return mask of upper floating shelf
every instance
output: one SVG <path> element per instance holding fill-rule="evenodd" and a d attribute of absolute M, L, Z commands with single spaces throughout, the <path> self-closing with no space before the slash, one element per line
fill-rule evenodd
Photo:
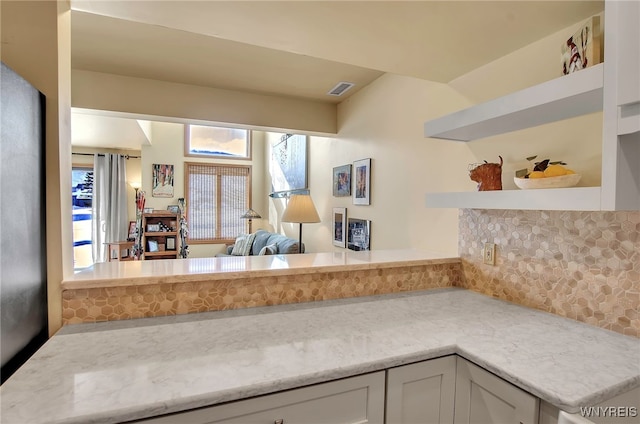
<path fill-rule="evenodd" d="M 600 64 L 487 102 L 485 102 L 457 112 L 424 123 L 425 137 L 429 137 L 460 141 L 469 141 L 532 127 L 600 111 L 603 107 L 603 74 L 604 64 Z"/>

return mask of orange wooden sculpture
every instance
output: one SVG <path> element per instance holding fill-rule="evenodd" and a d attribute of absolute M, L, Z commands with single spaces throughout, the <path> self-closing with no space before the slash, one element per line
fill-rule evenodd
<path fill-rule="evenodd" d="M 478 191 L 502 190 L 502 183 L 501 179 L 503 159 L 499 155 L 500 163 L 488 163 L 486 162 L 477 166 L 470 170 L 470 179 L 478 183 Z"/>

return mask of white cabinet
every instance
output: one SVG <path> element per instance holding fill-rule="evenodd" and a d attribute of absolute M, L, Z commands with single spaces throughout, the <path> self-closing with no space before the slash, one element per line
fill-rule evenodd
<path fill-rule="evenodd" d="M 139 421 L 143 423 L 186 424 L 269 424 L 275 423 L 286 424 L 363 424 L 367 423 L 380 424 L 384 423 L 385 381 L 385 371 L 358 376 L 245 400 Z"/>
<path fill-rule="evenodd" d="M 605 6 L 605 55 L 602 170 L 602 208 L 608 210 L 640 210 L 640 2 L 632 1 L 606 1 Z"/>
<path fill-rule="evenodd" d="M 485 370 L 465 360 L 458 358 L 456 375 L 455 424 L 538 424 L 539 399 L 507 382 Z"/>
<path fill-rule="evenodd" d="M 387 372 L 387 390 L 386 423 L 393 424 L 453 424 L 455 390 L 456 356 L 450 356 L 390 369 Z"/>
<path fill-rule="evenodd" d="M 425 123 L 425 136 L 462 141 L 467 141 L 527 128 L 601 110 L 603 111 L 602 187 L 539 190 L 532 196 L 533 190 L 506 190 L 498 192 L 428 193 L 426 199 L 427 207 L 480 208 L 495 209 L 582 210 L 640 210 L 640 77 L 640 2 L 627 2 L 607 0 L 605 4 L 605 63 L 463 110 Z"/>

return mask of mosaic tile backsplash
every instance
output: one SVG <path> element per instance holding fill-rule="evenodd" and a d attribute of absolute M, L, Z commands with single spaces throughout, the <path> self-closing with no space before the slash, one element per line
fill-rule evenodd
<path fill-rule="evenodd" d="M 632 336 L 640 337 L 640 211 L 622 212 L 528 211 L 484 210 L 460 210 L 459 223 L 459 253 L 461 257 L 463 274 L 459 286 L 499 298 L 542 310 Z M 492 266 L 483 264 L 481 254 L 484 242 L 496 243 L 496 265 Z"/>
<path fill-rule="evenodd" d="M 293 273 L 286 275 L 206 281 L 187 282 L 64 290 L 62 294 L 63 325 L 70 324 L 170 315 L 324 300 L 456 286 L 461 275 L 460 262 L 451 263 L 431 264 L 409 266 L 405 265 L 365 270 L 349 270 L 334 272 Z"/>

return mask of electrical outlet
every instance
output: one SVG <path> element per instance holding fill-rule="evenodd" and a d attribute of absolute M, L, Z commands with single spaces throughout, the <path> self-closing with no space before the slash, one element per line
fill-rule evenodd
<path fill-rule="evenodd" d="M 495 244 L 493 243 L 484 243 L 483 256 L 483 260 L 484 264 L 493 265 L 495 265 Z"/>

